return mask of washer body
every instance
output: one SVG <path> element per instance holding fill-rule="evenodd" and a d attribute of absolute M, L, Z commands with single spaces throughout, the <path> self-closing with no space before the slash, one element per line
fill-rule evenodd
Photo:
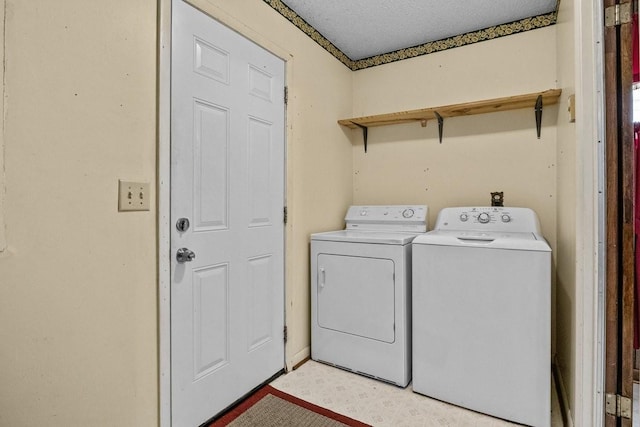
<path fill-rule="evenodd" d="M 434 230 L 413 240 L 413 391 L 480 412 L 526 425 L 545 427 L 550 426 L 551 323 L 551 249 L 540 233 L 538 220 L 533 210 L 522 208 L 477 207 L 473 208 L 448 208 L 441 211 Z"/>
<path fill-rule="evenodd" d="M 311 358 L 364 375 L 390 382 L 403 387 L 407 386 L 411 378 L 411 241 L 426 230 L 427 206 L 351 206 L 346 217 L 347 229 L 333 232 L 312 234 L 311 242 Z"/>

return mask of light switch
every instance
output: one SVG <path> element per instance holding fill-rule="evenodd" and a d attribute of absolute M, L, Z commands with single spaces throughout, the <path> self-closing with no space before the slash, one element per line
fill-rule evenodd
<path fill-rule="evenodd" d="M 150 210 L 150 184 L 142 182 L 131 182 L 119 180 L 119 192 L 118 211 L 146 211 Z"/>

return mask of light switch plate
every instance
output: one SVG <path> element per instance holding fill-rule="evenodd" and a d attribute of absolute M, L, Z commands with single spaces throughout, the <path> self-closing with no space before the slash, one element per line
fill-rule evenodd
<path fill-rule="evenodd" d="M 142 182 L 132 182 L 119 180 L 119 187 L 118 210 L 121 211 L 146 211 L 150 210 L 150 184 Z"/>

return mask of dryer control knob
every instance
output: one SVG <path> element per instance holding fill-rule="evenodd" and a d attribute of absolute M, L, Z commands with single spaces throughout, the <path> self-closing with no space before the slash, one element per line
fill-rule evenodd
<path fill-rule="evenodd" d="M 487 223 L 490 221 L 490 217 L 488 213 L 484 212 L 480 213 L 479 213 L 477 217 L 478 222 L 482 223 L 483 224 Z"/>
<path fill-rule="evenodd" d="M 501 216 L 502 222 L 507 223 L 511 221 L 511 219 L 509 215 L 508 214 L 504 214 Z"/>
<path fill-rule="evenodd" d="M 459 217 L 460 221 L 465 222 L 468 220 L 468 215 L 465 213 L 461 213 Z"/>
<path fill-rule="evenodd" d="M 409 218 L 413 217 L 414 213 L 414 210 L 410 208 L 406 208 L 402 213 L 403 217 L 405 218 Z"/>

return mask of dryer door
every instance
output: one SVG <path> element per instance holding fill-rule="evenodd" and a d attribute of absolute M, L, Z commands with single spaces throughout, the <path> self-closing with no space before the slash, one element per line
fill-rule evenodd
<path fill-rule="evenodd" d="M 319 254 L 317 260 L 317 319 L 320 327 L 389 343 L 395 342 L 395 327 L 394 323 L 395 313 L 395 263 L 390 259 L 328 254 Z"/>

